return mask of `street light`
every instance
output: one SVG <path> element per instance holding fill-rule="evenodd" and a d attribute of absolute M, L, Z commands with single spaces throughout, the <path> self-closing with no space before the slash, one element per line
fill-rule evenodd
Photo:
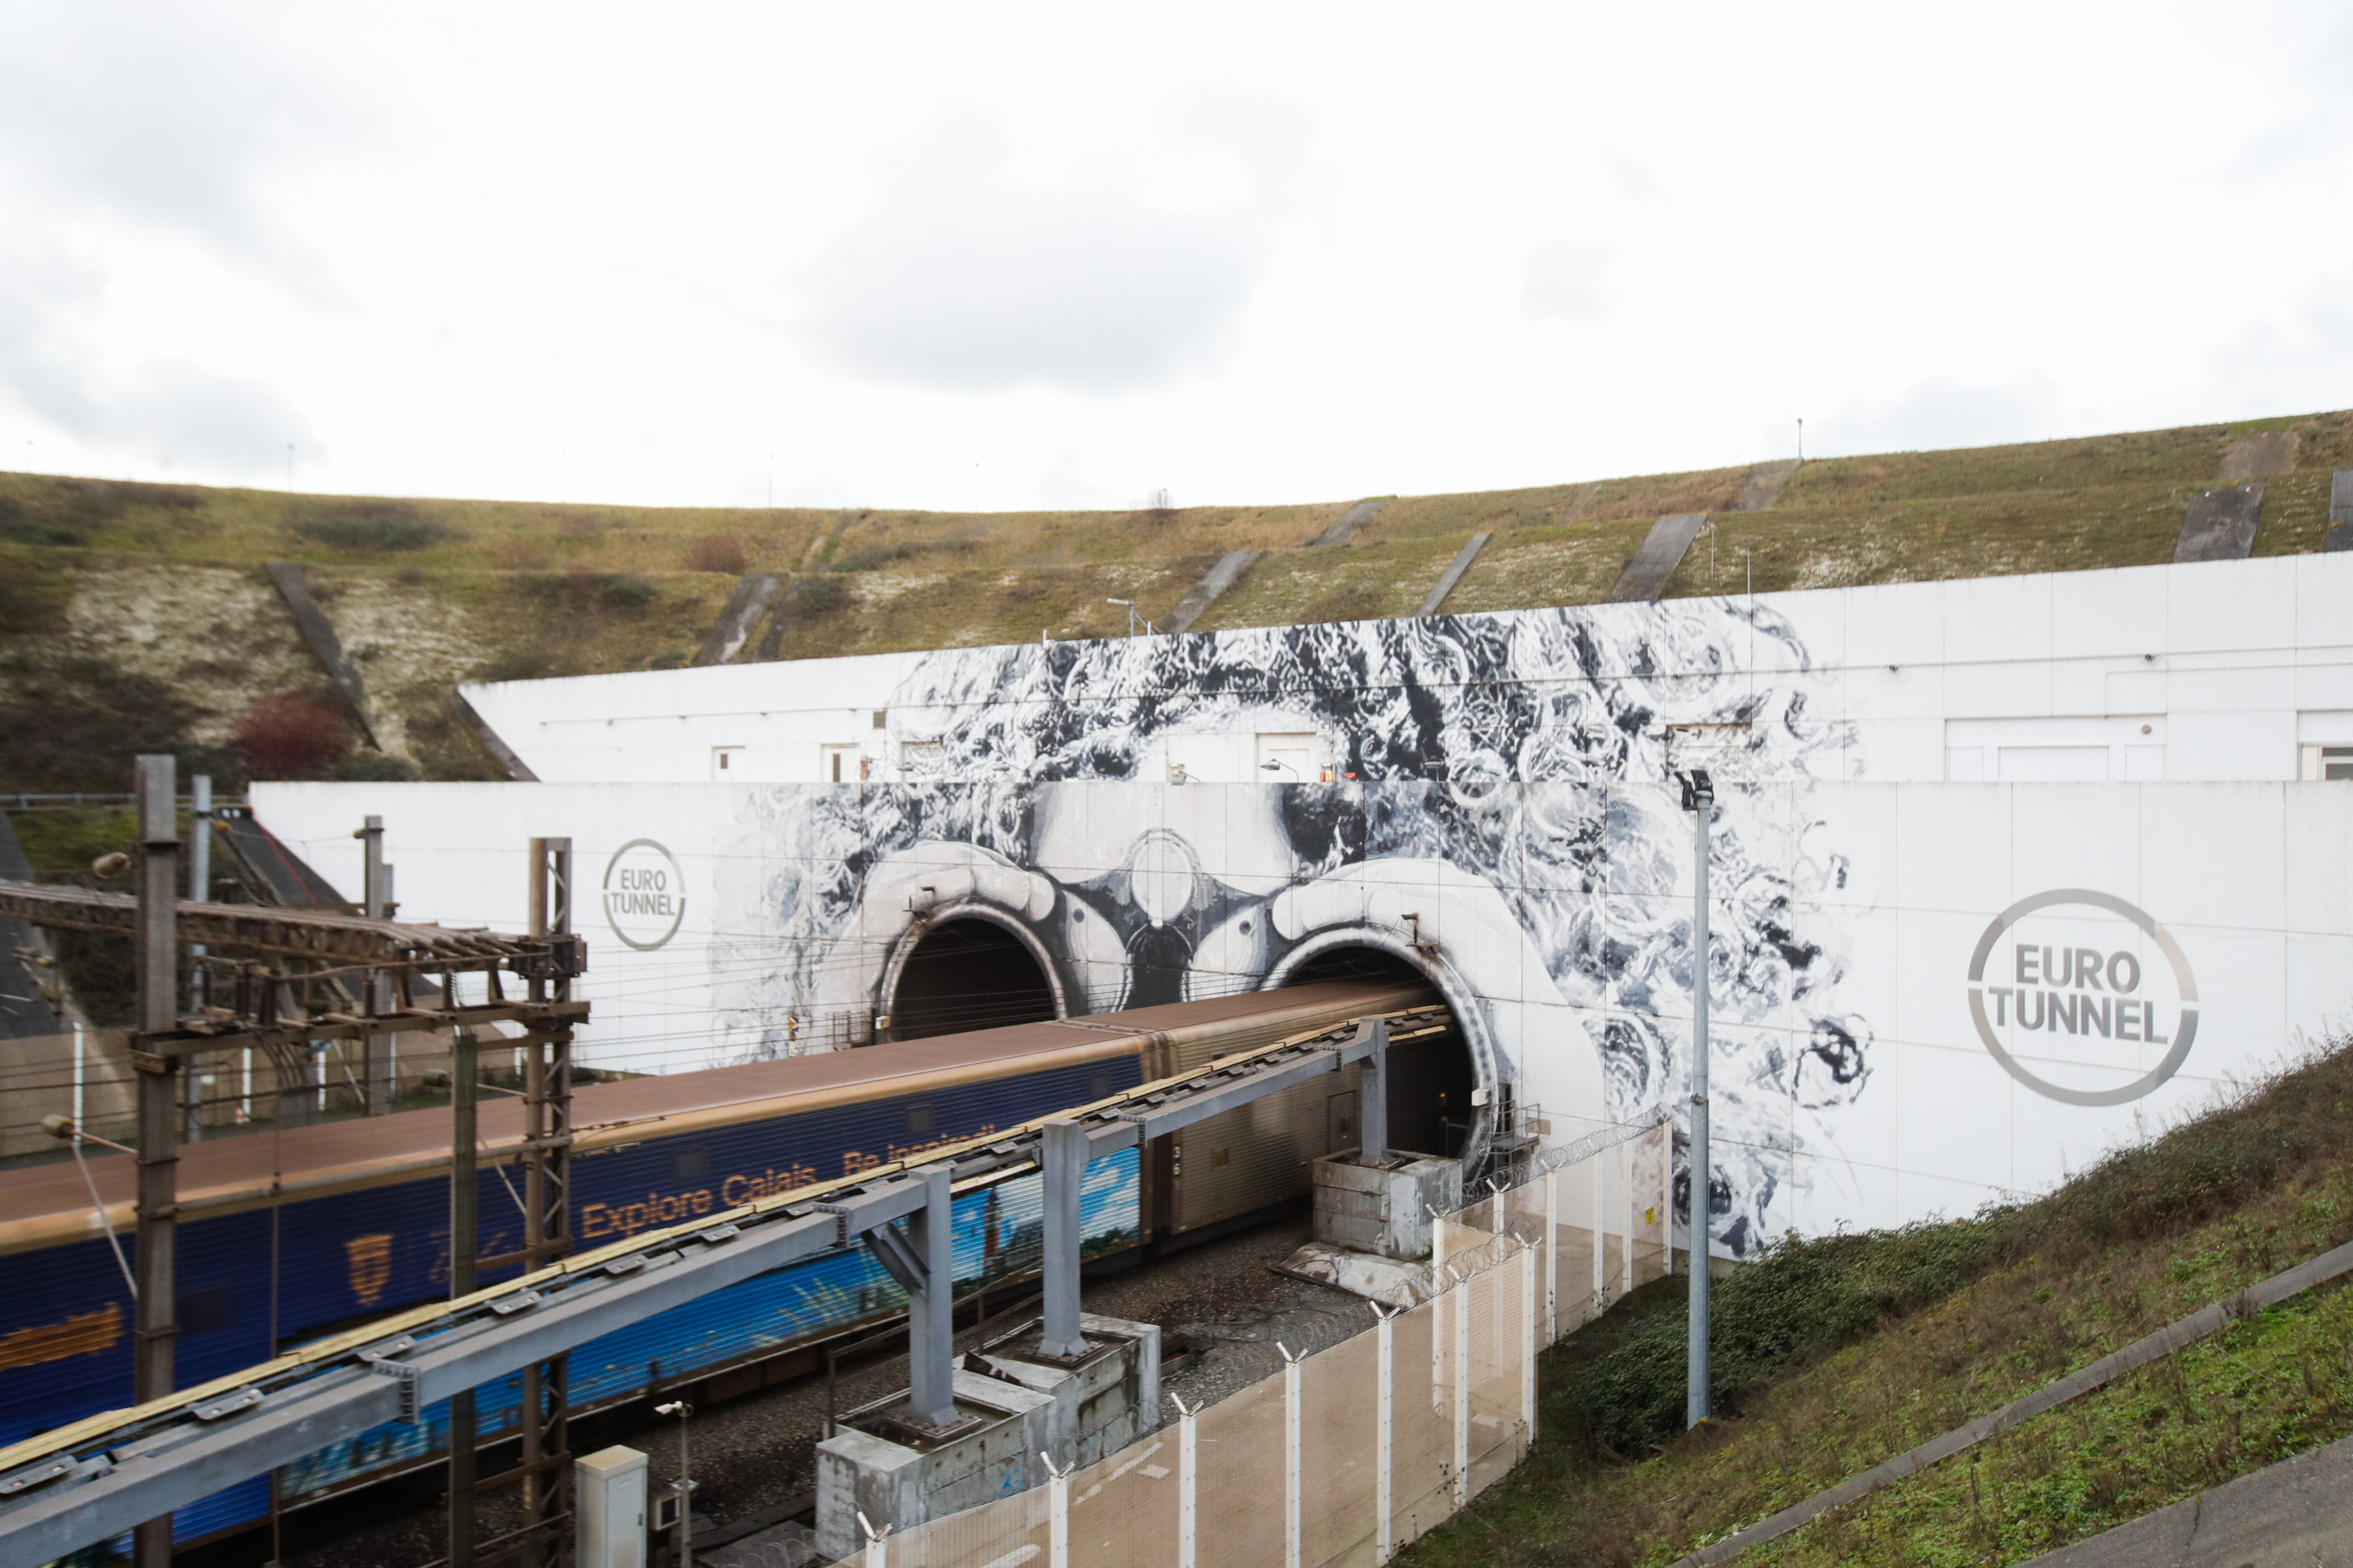
<path fill-rule="evenodd" d="M 690 1479 L 687 1418 L 692 1414 L 692 1406 L 682 1399 L 656 1405 L 656 1414 L 678 1415 L 681 1423 L 681 1457 L 678 1486 L 679 1508 L 675 1528 L 677 1535 L 676 1560 L 677 1568 L 691 1568 L 691 1491 L 695 1483 Z"/>
<path fill-rule="evenodd" d="M 1128 621 L 1128 636 L 1132 637 L 1136 635 L 1136 626 L 1139 619 L 1134 601 L 1116 598 L 1108 598 L 1105 602 L 1112 605 L 1120 605 L 1126 607 Z"/>
<path fill-rule="evenodd" d="M 1709 831 L 1714 800 L 1712 782 L 1706 770 L 1694 767 L 1683 776 L 1683 807 L 1694 813 L 1696 842 L 1693 975 L 1694 1021 L 1691 1074 L 1692 1091 L 1690 1181 L 1688 1237 L 1691 1265 L 1687 1361 L 1687 1426 L 1695 1426 L 1710 1416 L 1710 1338 L 1709 1211 L 1712 1183 L 1709 1118 Z"/>

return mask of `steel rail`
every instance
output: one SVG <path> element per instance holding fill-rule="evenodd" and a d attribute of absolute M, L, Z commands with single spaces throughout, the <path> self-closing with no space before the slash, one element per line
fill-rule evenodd
<path fill-rule="evenodd" d="M 0 1450 L 0 1568 L 32 1568 L 389 1420 L 419 1420 L 427 1405 L 731 1285 L 871 1235 L 925 1205 L 930 1170 L 945 1163 L 956 1186 L 1034 1167 L 1044 1122 L 1071 1118 L 1086 1127 L 1091 1156 L 1134 1145 L 1343 1068 L 1372 1054 L 1375 1020 L 1387 1019 L 1390 1044 L 1437 1034 L 1451 1023 L 1442 1005 L 1356 1017 L 1233 1055 L 1073 1110 L 589 1251 L 456 1301 L 421 1306 L 139 1407 L 100 1414 Z"/>

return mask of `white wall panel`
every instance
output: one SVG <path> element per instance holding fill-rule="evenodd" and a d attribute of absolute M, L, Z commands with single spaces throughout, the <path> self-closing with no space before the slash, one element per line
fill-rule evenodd
<path fill-rule="evenodd" d="M 1440 973 L 1491 1034 L 1495 1072 L 1567 1127 L 1630 1117 L 1662 1100 L 1680 1110 L 1689 1068 L 1691 820 L 1665 784 L 1337 787 L 1006 783 L 914 787 L 707 784 L 263 784 L 254 791 L 259 816 L 332 879 L 355 879 L 358 820 L 382 815 L 407 916 L 512 929 L 522 920 L 524 840 L 535 835 L 574 838 L 589 946 L 587 1065 L 668 1071 L 838 1044 L 835 1019 L 882 1011 L 881 968 L 922 895 L 987 902 L 1043 944 L 1078 1008 L 1116 1006 L 1130 976 L 1123 931 L 1170 897 L 1136 880 L 1195 868 L 1197 994 L 1261 984 L 1308 944 L 1345 937 L 1409 952 L 1417 927 Z M 1887 1224 L 2040 1187 L 2191 1110 L 2353 1014 L 2353 791 L 2319 784 L 1809 784 L 1727 788 L 1715 837 L 1718 1131 L 1742 1248 L 1780 1226 Z M 1969 1007 L 1968 963 L 1989 926 L 2021 900 L 2069 888 L 2123 900 L 2170 931 L 2196 979 L 2200 1022 L 2172 1078 L 2118 1105 L 2075 1104 L 2020 1081 L 1983 1045 Z M 2070 994 L 2070 1017 L 2089 996 L 2112 1021 L 2126 949 L 2137 953 L 2134 997 L 2167 1022 L 2164 1044 L 2045 1027 L 2002 1026 L 2020 1069 L 2073 1094 L 2134 1084 L 2160 1066 L 2173 1042 L 2170 967 L 2152 938 L 2104 908 L 2062 904 L 2026 918 L 1995 944 L 1984 984 L 2016 986 L 2017 948 L 2091 949 L 2102 978 Z M 618 849 L 655 838 L 678 867 L 688 904 L 675 937 L 650 950 L 622 943 L 597 901 Z"/>
<path fill-rule="evenodd" d="M 2168 604 L 2165 575 L 2158 572 L 2108 570 L 2050 575 L 2051 655 L 2060 659 L 2137 658 L 2165 647 Z"/>

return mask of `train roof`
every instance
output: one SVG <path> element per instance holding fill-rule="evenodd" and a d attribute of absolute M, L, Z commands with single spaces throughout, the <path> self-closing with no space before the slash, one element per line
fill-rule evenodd
<path fill-rule="evenodd" d="M 576 1148 L 586 1151 L 1005 1076 L 1012 1062 L 1029 1072 L 1134 1054 L 1158 1041 L 1180 1044 L 1213 1037 L 1228 1051 L 1246 1050 L 1362 1015 L 1402 1010 L 1438 1000 L 1430 987 L 1395 981 L 1332 981 L 1042 1023 L 1030 1023 L 691 1072 L 582 1085 L 572 1097 Z M 215 1138 L 182 1147 L 178 1165 L 179 1206 L 185 1218 L 429 1176 L 448 1165 L 452 1112 L 435 1108 Z M 0 1173 L 0 1254 L 56 1245 L 97 1233 L 89 1188 L 69 1160 Z M 479 1105 L 480 1155 L 484 1164 L 516 1161 L 523 1137 L 522 1107 L 513 1097 L 492 1094 Z M 132 1156 L 110 1151 L 85 1156 L 113 1228 L 131 1230 L 135 1172 Z"/>

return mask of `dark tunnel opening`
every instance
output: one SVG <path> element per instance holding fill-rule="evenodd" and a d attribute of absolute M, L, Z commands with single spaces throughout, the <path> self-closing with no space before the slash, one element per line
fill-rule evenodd
<path fill-rule="evenodd" d="M 1388 1142 L 1391 1150 L 1460 1158 L 1463 1153 L 1476 1119 L 1472 1096 L 1477 1085 L 1476 1068 L 1459 1026 L 1430 1038 L 1390 1047 Z M 1368 946 L 1337 946 L 1314 954 L 1292 972 L 1283 984 L 1291 985 L 1341 980 L 1369 980 L 1431 984 L 1426 973 L 1398 954 Z"/>
<path fill-rule="evenodd" d="M 1029 951 L 1012 932 L 990 921 L 967 918 L 947 921 L 923 937 L 903 963 L 890 1006 L 889 1039 L 910 1040 L 966 1031 L 1055 1019 L 1058 1015 L 1049 980 Z"/>

